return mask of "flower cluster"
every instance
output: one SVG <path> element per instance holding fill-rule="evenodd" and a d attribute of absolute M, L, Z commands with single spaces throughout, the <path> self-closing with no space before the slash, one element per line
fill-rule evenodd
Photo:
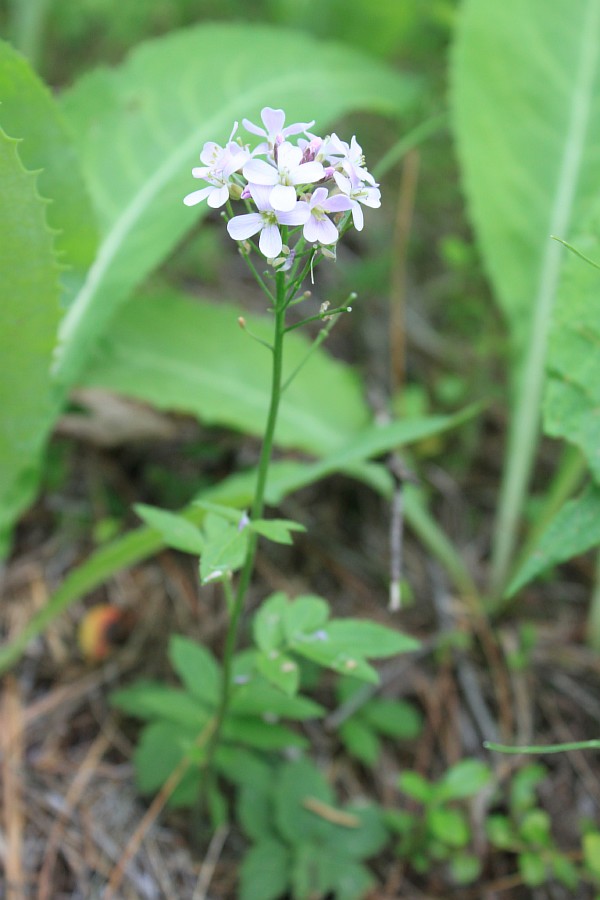
<path fill-rule="evenodd" d="M 191 174 L 205 182 L 205 186 L 187 195 L 183 202 L 190 207 L 204 200 L 213 208 L 227 206 L 230 216 L 226 228 L 233 239 L 243 242 L 259 234 L 259 250 L 268 260 L 290 252 L 283 242 L 282 228 L 302 229 L 302 239 L 309 244 L 331 247 L 351 222 L 358 231 L 363 229 L 364 219 L 361 204 L 374 208 L 380 207 L 380 190 L 373 177 L 365 167 L 361 147 L 353 136 L 350 145 L 333 134 L 322 139 L 309 131 L 315 122 L 296 123 L 285 127 L 285 112 L 265 106 L 261 114 L 263 128 L 243 119 L 243 126 L 249 132 L 263 139 L 253 150 L 234 139 L 238 126 L 236 122 L 226 146 L 207 141 L 200 155 L 203 166 L 194 168 Z M 247 213 L 233 216 L 229 200 L 245 200 Z"/>

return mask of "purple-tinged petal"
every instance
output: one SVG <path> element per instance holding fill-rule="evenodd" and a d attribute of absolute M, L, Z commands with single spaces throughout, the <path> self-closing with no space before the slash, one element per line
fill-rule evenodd
<path fill-rule="evenodd" d="M 294 184 L 306 184 L 318 182 L 324 178 L 324 169 L 321 163 L 313 161 L 298 165 L 291 174 L 292 179 Z"/>
<path fill-rule="evenodd" d="M 315 119 L 310 122 L 304 123 L 296 123 L 288 126 L 283 129 L 281 133 L 286 137 L 291 135 L 300 133 L 305 132 L 311 127 L 315 124 Z"/>
<path fill-rule="evenodd" d="M 352 189 L 352 185 L 350 179 L 345 175 L 339 172 L 334 172 L 333 177 L 339 189 L 345 194 L 349 195 Z"/>
<path fill-rule="evenodd" d="M 328 212 L 338 212 L 347 210 L 351 208 L 352 202 L 350 198 L 342 194 L 336 194 L 329 197 L 321 204 L 322 208 Z"/>
<path fill-rule="evenodd" d="M 295 187 L 288 185 L 276 184 L 273 188 L 270 195 L 269 202 L 274 210 L 284 212 L 289 212 L 294 209 L 295 204 L 297 200 Z"/>
<path fill-rule="evenodd" d="M 276 224 L 269 224 L 262 229 L 259 241 L 259 248 L 265 257 L 270 258 L 274 258 L 280 255 L 283 246 L 280 232 Z"/>
<path fill-rule="evenodd" d="M 243 168 L 243 174 L 246 179 L 254 184 L 273 185 L 277 183 L 279 179 L 278 170 L 263 160 L 251 159 Z"/>
<path fill-rule="evenodd" d="M 321 187 L 316 189 L 312 195 L 310 202 L 310 207 L 314 208 L 317 206 L 321 206 L 327 198 L 328 194 L 327 188 Z"/>
<path fill-rule="evenodd" d="M 317 240 L 321 243 L 326 245 L 335 243 L 338 239 L 339 235 L 337 229 L 331 220 L 327 218 L 317 220 L 316 234 L 317 232 Z"/>
<path fill-rule="evenodd" d="M 250 132 L 257 135 L 265 136 L 266 134 L 265 130 L 255 125 L 247 119 L 245 118 L 241 121 L 245 129 Z"/>
<path fill-rule="evenodd" d="M 202 167 L 194 167 L 192 170 L 192 176 L 195 178 L 204 178 L 211 172 L 211 168 L 207 166 Z"/>
<path fill-rule="evenodd" d="M 184 197 L 183 201 L 186 206 L 192 206 L 204 200 L 214 189 L 212 186 L 209 186 L 193 192 Z"/>
<path fill-rule="evenodd" d="M 285 114 L 283 110 L 279 109 L 275 109 L 268 107 L 264 107 L 261 112 L 261 118 L 269 136 L 279 134 L 282 130 L 285 120 Z"/>
<path fill-rule="evenodd" d="M 248 186 L 248 190 L 258 209 L 262 211 L 271 210 L 272 206 L 270 202 L 270 198 L 273 188 L 267 185 L 262 185 L 250 183 Z"/>
<path fill-rule="evenodd" d="M 282 224 L 295 226 L 296 225 L 305 224 L 310 216 L 310 209 L 308 203 L 299 200 L 293 210 L 288 212 L 278 212 L 277 215 L 278 221 Z"/>
<path fill-rule="evenodd" d="M 251 213 L 233 217 L 227 224 L 227 230 L 230 236 L 235 240 L 245 240 L 257 233 L 263 226 L 263 217 L 258 213 Z"/>

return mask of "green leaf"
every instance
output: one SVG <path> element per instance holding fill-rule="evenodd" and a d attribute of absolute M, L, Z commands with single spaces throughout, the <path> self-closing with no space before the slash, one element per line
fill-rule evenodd
<path fill-rule="evenodd" d="M 532 764 L 524 767 L 518 771 L 512 780 L 510 788 L 510 807 L 513 815 L 519 816 L 524 812 L 532 808 L 536 802 L 536 792 L 538 785 L 544 781 L 548 774 L 546 767 L 540 764 Z"/>
<path fill-rule="evenodd" d="M 411 704 L 405 701 L 397 700 L 373 698 L 363 706 L 359 714 L 370 726 L 380 733 L 389 737 L 408 740 L 416 738 L 422 730 L 422 717 L 418 710 Z"/>
<path fill-rule="evenodd" d="M 274 791 L 274 817 L 279 832 L 291 845 L 299 845 L 312 840 L 318 841 L 331 830 L 331 824 L 305 806 L 307 800 L 314 800 L 332 807 L 334 801 L 333 792 L 321 773 L 309 760 L 303 759 L 283 765 L 279 772 Z"/>
<path fill-rule="evenodd" d="M 368 766 L 375 766 L 379 757 L 380 749 L 380 742 L 374 731 L 358 716 L 354 716 L 343 722 L 339 728 L 339 735 L 347 750 L 351 755 Z"/>
<path fill-rule="evenodd" d="M 519 845 L 519 838 L 511 821 L 506 815 L 496 814 L 487 817 L 485 824 L 486 834 L 492 845 L 500 849 L 507 850 L 513 849 Z"/>
<path fill-rule="evenodd" d="M 144 719 L 163 719 L 173 723 L 177 723 L 194 729 L 199 733 L 209 720 L 209 711 L 196 700 L 182 690 L 169 687 L 161 682 L 147 681 L 140 680 L 132 686 L 112 693 L 111 698 L 112 705 L 133 716 Z"/>
<path fill-rule="evenodd" d="M 230 714 L 225 720 L 222 731 L 223 739 L 230 742 L 240 743 L 250 748 L 260 750 L 284 750 L 290 748 L 305 748 L 309 743 L 304 737 L 277 723 L 263 721 L 254 717 Z"/>
<path fill-rule="evenodd" d="M 139 517 L 147 524 L 161 534 L 166 545 L 183 552 L 198 555 L 202 553 L 204 543 L 198 527 L 181 515 L 176 513 L 143 504 L 136 504 L 134 508 Z"/>
<path fill-rule="evenodd" d="M 421 803 L 426 805 L 433 799 L 435 791 L 435 787 L 429 783 L 426 779 L 417 772 L 408 770 L 401 773 L 398 779 L 398 786 L 400 790 Z"/>
<path fill-rule="evenodd" d="M 534 328 L 541 330 L 544 343 L 559 279 L 562 249 L 550 236 L 569 237 L 572 225 L 578 221 L 589 197 L 594 195 L 599 178 L 598 151 L 600 143 L 600 3 L 596 0 L 555 0 L 550 7 L 544 0 L 496 2 L 492 0 L 466 0 L 461 10 L 452 71 L 454 123 L 465 189 L 482 252 L 498 299 L 510 325 L 516 348 L 523 349 Z"/>
<path fill-rule="evenodd" d="M 63 114 L 47 87 L 42 83 L 25 58 L 5 42 L 0 41 L 0 125 L 11 137 L 20 139 L 19 154 L 25 167 L 32 171 L 39 171 L 38 187 L 41 195 L 51 201 L 47 209 L 48 224 L 55 232 L 55 248 L 62 264 L 68 268 L 62 273 L 62 281 L 69 284 L 69 296 L 80 286 L 86 271 L 92 263 L 97 240 L 93 211 L 80 169 L 78 157 Z"/>
<path fill-rule="evenodd" d="M 585 865 L 595 878 L 600 878 L 600 832 L 589 832 L 583 836 L 583 849 Z"/>
<path fill-rule="evenodd" d="M 17 142 L 0 131 L 0 276 L 0 417 L 2 436 L 0 443 L 0 556 L 10 527 L 21 511 L 32 501 L 37 485 L 39 457 L 53 423 L 56 409 L 49 371 L 59 317 L 58 290 L 58 268 L 53 248 L 53 237 L 46 224 L 47 203 L 40 199 L 36 185 L 36 176 L 25 170 L 17 152 Z"/>
<path fill-rule="evenodd" d="M 470 839 L 470 829 L 464 813 L 460 810 L 446 807 L 437 807 L 430 810 L 427 820 L 433 836 L 445 845 L 455 848 L 460 848 L 466 846 Z"/>
<path fill-rule="evenodd" d="M 305 697 L 292 697 L 266 683 L 252 682 L 248 684 L 235 686 L 231 696 L 230 710 L 232 714 L 264 716 L 269 719 L 280 717 L 296 720 L 303 720 L 324 716 L 325 710 L 321 705 Z"/>
<path fill-rule="evenodd" d="M 81 155 L 102 228 L 103 240 L 94 266 L 61 330 L 62 350 L 59 362 L 60 379 L 72 384 L 85 364 L 91 347 L 106 332 L 109 321 L 131 291 L 163 259 L 198 218 L 208 211 L 204 203 L 190 211 L 181 200 L 193 188 L 191 169 L 205 141 L 226 141 L 235 120 L 257 120 L 264 105 L 284 106 L 289 122 L 316 119 L 318 129 L 356 108 L 395 115 L 402 114 L 417 99 L 412 81 L 343 46 L 322 43 L 296 32 L 242 24 L 205 24 L 141 44 L 118 69 L 97 71 L 83 78 L 65 97 L 64 108 L 79 138 Z M 223 66 L 223 47 L 235 66 Z M 110 135 L 111 153 L 107 155 L 104 136 Z"/>
<path fill-rule="evenodd" d="M 343 675 L 351 675 L 356 678 L 376 684 L 380 681 L 376 670 L 371 666 L 355 651 L 348 651 L 331 639 L 326 627 L 311 634 L 298 634 L 295 639 L 291 642 L 290 647 L 294 652 L 325 667 L 330 668 Z"/>
<path fill-rule="evenodd" d="M 160 789 L 191 749 L 194 741 L 194 735 L 181 726 L 165 722 L 157 722 L 144 727 L 140 740 L 134 754 L 137 786 L 141 793 L 151 793 Z M 201 774 L 197 766 L 191 765 L 169 798 L 169 805 L 173 807 L 190 806 L 197 802 L 201 781 Z"/>
<path fill-rule="evenodd" d="M 600 456 L 598 449 L 600 438 L 600 314 L 598 300 L 600 285 L 600 270 L 574 254 L 563 251 L 565 255 L 563 276 L 553 319 L 547 366 L 550 376 L 545 402 L 544 428 L 550 436 L 562 438 L 579 447 L 585 456 L 596 481 L 600 481 Z M 600 236 L 600 205 L 596 198 L 590 215 L 583 222 L 579 223 L 574 241 L 578 251 L 596 255 Z"/>
<path fill-rule="evenodd" d="M 306 633 L 311 633 L 326 623 L 329 617 L 329 606 L 326 601 L 315 595 L 302 595 L 289 602 L 283 612 L 283 628 L 286 640 L 291 643 Z"/>
<path fill-rule="evenodd" d="M 147 402 L 160 409 L 167 409 L 196 415 L 203 422 L 231 427 L 247 434 L 262 435 L 268 409 L 271 358 L 267 351 L 238 327 L 237 320 L 244 310 L 228 302 L 217 304 L 194 299 L 167 290 L 161 293 L 136 297 L 120 311 L 83 378 L 84 386 L 107 388 Z M 329 453 L 366 425 L 369 415 L 358 375 L 351 367 L 333 359 L 320 349 L 310 359 L 282 397 L 278 418 L 276 440 L 278 446 L 294 446 L 313 453 Z M 310 345 L 307 338 L 297 332 L 286 336 L 285 372 L 292 372 L 305 357 Z M 272 337 L 272 319 L 255 316 L 251 324 L 253 334 L 266 340 Z"/>
<path fill-rule="evenodd" d="M 276 900 L 285 894 L 289 883 L 289 875 L 291 864 L 291 858 L 290 851 L 279 841 L 272 839 L 263 839 L 245 854 L 240 871 L 240 900 Z"/>
<path fill-rule="evenodd" d="M 241 567 L 245 558 L 248 541 L 248 530 L 239 531 L 238 526 L 216 514 L 210 513 L 206 517 L 204 523 L 204 541 L 202 555 L 200 561 L 200 574 L 202 584 L 223 578 Z"/>
<path fill-rule="evenodd" d="M 451 876 L 454 883 L 462 885 L 470 884 L 477 880 L 481 873 L 481 863 L 478 857 L 468 853 L 457 853 L 452 856 L 450 860 L 450 866 Z"/>
<path fill-rule="evenodd" d="M 264 537 L 274 542 L 289 545 L 293 543 L 291 532 L 296 531 L 306 531 L 306 527 L 299 523 L 283 519 L 272 519 L 268 520 L 257 520 L 251 523 L 252 530 Z"/>
<path fill-rule="evenodd" d="M 272 650 L 268 652 L 258 652 L 255 659 L 256 668 L 269 682 L 291 697 L 297 693 L 300 682 L 300 669 L 297 662 L 288 655 L 276 650 Z"/>
<path fill-rule="evenodd" d="M 442 802 L 458 799 L 462 799 L 473 796 L 477 793 L 491 781 L 492 773 L 488 765 L 478 760 L 463 760 L 450 767 L 436 787 L 436 799 Z"/>
<path fill-rule="evenodd" d="M 543 858 L 534 852 L 524 852 L 519 854 L 518 859 L 518 865 L 521 876 L 525 884 L 531 887 L 536 887 L 541 885 L 546 881 L 547 877 L 546 863 Z"/>
<path fill-rule="evenodd" d="M 356 859 L 366 859 L 377 854 L 386 844 L 388 837 L 388 833 L 384 823 L 381 809 L 374 804 L 368 804 L 356 802 L 345 806 L 343 812 L 357 819 L 357 824 L 351 827 L 347 826 L 337 825 L 331 830 L 327 837 L 327 848 L 341 857 L 352 857 Z"/>
<path fill-rule="evenodd" d="M 551 845 L 551 821 L 549 815 L 544 810 L 538 809 L 534 809 L 528 811 L 524 816 L 519 826 L 519 832 L 523 840 L 528 844 L 536 844 L 541 847 L 547 847 Z"/>
<path fill-rule="evenodd" d="M 282 592 L 277 592 L 264 601 L 256 613 L 253 620 L 253 634 L 255 643 L 259 649 L 267 653 L 280 647 L 284 639 L 283 624 L 284 613 L 288 605 L 287 596 Z"/>
<path fill-rule="evenodd" d="M 341 651 L 350 654 L 354 654 L 364 658 L 381 658 L 418 649 L 420 645 L 418 641 L 391 628 L 369 620 L 349 619 L 336 619 L 329 622 L 323 629 L 330 642 Z"/>
<path fill-rule="evenodd" d="M 341 440 L 337 439 L 337 450 L 323 459 L 308 466 L 303 470 L 298 470 L 298 477 L 295 482 L 291 481 L 290 490 L 296 490 L 306 485 L 340 471 L 352 472 L 355 465 L 373 457 L 379 456 L 392 450 L 424 439 L 458 426 L 474 416 L 481 409 L 477 404 L 451 416 L 433 416 L 421 419 L 394 421 L 388 424 L 370 424 Z M 271 502 L 278 502 L 281 496 L 270 491 Z M 321 399 L 318 407 L 322 412 Z M 323 448 L 319 448 L 320 453 L 326 452 Z M 313 445 L 312 452 L 318 449 Z"/>
<path fill-rule="evenodd" d="M 270 767 L 264 766 L 261 775 L 242 785 L 237 795 L 236 806 L 237 818 L 246 835 L 255 841 L 259 841 L 265 838 L 276 838 L 273 825 L 272 795 L 273 783 L 273 773 Z"/>
<path fill-rule="evenodd" d="M 169 648 L 169 658 L 173 667 L 190 694 L 199 700 L 210 708 L 215 708 L 218 704 L 220 698 L 221 678 L 220 668 L 211 652 L 207 648 L 188 638 L 178 635 L 174 635 L 170 637 Z"/>
<path fill-rule="evenodd" d="M 507 589 L 507 597 L 514 596 L 522 587 L 547 569 L 585 552 L 600 543 L 600 487 L 589 485 L 580 496 L 568 501 L 561 509 L 541 536 L 535 549 L 516 572 Z"/>

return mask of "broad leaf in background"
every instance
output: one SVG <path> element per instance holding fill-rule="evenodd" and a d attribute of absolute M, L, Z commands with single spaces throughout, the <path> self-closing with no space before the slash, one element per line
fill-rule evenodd
<path fill-rule="evenodd" d="M 51 228 L 56 229 L 55 251 L 63 269 L 61 280 L 65 288 L 64 306 L 74 296 L 93 260 L 97 237 L 92 206 L 81 174 L 75 146 L 69 134 L 65 117 L 47 87 L 43 84 L 25 59 L 7 43 L 0 41 L 0 125 L 9 136 L 20 139 L 19 155 L 25 167 L 31 171 L 39 171 L 38 189 L 41 196 L 52 201 L 47 208 L 47 220 Z"/>
<path fill-rule="evenodd" d="M 515 354 L 512 414 L 493 545 L 490 593 L 495 604 L 499 603 L 510 574 L 539 435 L 549 328 L 561 275 L 562 247 L 550 238 L 552 234 L 568 238 L 583 216 L 600 180 L 600 0 L 532 0 L 528 3 L 512 0 L 499 4 L 492 0 L 467 0 L 461 8 L 452 71 L 454 125 L 466 194 L 482 253 L 498 299 L 507 318 Z"/>
<path fill-rule="evenodd" d="M 597 189 L 600 177 L 600 0 L 531 0 L 525 4 L 518 0 L 466 0 L 462 7 L 453 62 L 453 92 L 454 124 L 466 195 L 484 259 L 498 299 L 507 318 L 517 351 L 522 349 L 531 331 L 533 310 L 541 308 L 536 327 L 548 328 L 548 317 L 557 288 L 563 249 L 549 237 L 553 234 L 566 237 Z"/>
<path fill-rule="evenodd" d="M 83 381 L 89 387 L 102 387 L 146 401 L 158 408 L 190 413 L 207 423 L 224 425 L 251 434 L 262 434 L 268 406 L 271 357 L 267 349 L 253 340 L 238 327 L 237 318 L 245 311 L 226 302 L 221 306 L 206 302 L 195 302 L 170 291 L 152 297 L 138 296 L 124 307 L 114 321 Z M 351 367 L 331 359 L 324 350 L 316 351 L 284 394 L 281 404 L 276 436 L 277 445 L 297 447 L 312 453 L 327 453 L 367 424 L 369 416 L 358 377 Z M 310 345 L 297 331 L 286 336 L 285 361 L 286 373 L 291 373 L 305 357 Z M 254 334 L 268 341 L 272 334 L 272 320 L 253 316 L 248 325 Z"/>
<path fill-rule="evenodd" d="M 134 288 L 163 259 L 198 217 L 207 213 L 203 203 L 191 211 L 181 200 L 193 187 L 191 171 L 205 140 L 226 141 L 233 122 L 245 116 L 256 120 L 263 105 L 284 106 L 290 121 L 315 119 L 320 130 L 337 117 L 357 108 L 399 116 L 416 100 L 413 81 L 346 47 L 322 43 L 303 35 L 273 28 L 230 25 L 202 25 L 152 41 L 136 49 L 121 67 L 112 71 L 102 69 L 83 78 L 65 97 L 64 108 L 79 138 L 80 149 L 104 238 L 89 277 L 63 323 L 57 376 L 68 385 L 76 380 L 85 365 L 91 346 L 106 330 L 112 316 Z"/>
<path fill-rule="evenodd" d="M 573 253 L 563 250 L 567 255 L 550 338 L 548 366 L 550 377 L 545 403 L 544 428 L 549 435 L 562 438 L 578 446 L 584 454 L 596 481 L 600 481 L 600 270 Z M 600 212 L 596 211 L 585 231 L 574 239 L 573 247 L 593 259 L 599 254 Z"/>
<path fill-rule="evenodd" d="M 59 317 L 59 270 L 53 248 L 54 238 L 46 223 L 47 202 L 38 195 L 36 175 L 25 170 L 17 152 L 18 141 L 11 139 L 0 129 L 0 268 L 1 275 L 0 298 L 0 425 L 0 552 L 6 550 L 8 530 L 16 517 L 31 500 L 37 484 L 37 467 L 43 444 L 53 422 L 54 406 L 49 371 Z"/>
<path fill-rule="evenodd" d="M 535 550 L 518 570 L 508 587 L 507 595 L 512 596 L 525 585 L 547 569 L 583 553 L 600 544 L 600 488 L 591 484 L 580 496 L 567 502 L 556 516 L 542 536 Z"/>

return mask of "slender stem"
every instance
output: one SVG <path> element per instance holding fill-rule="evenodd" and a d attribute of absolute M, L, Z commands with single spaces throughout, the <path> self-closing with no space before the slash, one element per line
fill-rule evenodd
<path fill-rule="evenodd" d="M 600 553 L 598 553 L 596 563 L 595 582 L 593 588 L 586 627 L 586 634 L 587 642 L 596 652 L 600 652 Z"/>
<path fill-rule="evenodd" d="M 251 513 L 252 520 L 260 518 L 264 507 L 264 498 L 281 394 L 283 363 L 283 345 L 285 334 L 285 313 L 286 281 L 285 272 L 276 274 L 276 298 L 272 366 L 271 396 L 257 473 L 257 479 Z M 237 642 L 240 620 L 253 571 L 257 544 L 257 534 L 251 531 L 245 559 L 240 575 L 236 592 L 231 608 L 230 622 L 226 637 L 223 655 L 221 691 L 220 700 L 216 715 L 216 722 L 206 760 L 206 767 L 210 772 L 230 701 L 232 664 Z"/>

